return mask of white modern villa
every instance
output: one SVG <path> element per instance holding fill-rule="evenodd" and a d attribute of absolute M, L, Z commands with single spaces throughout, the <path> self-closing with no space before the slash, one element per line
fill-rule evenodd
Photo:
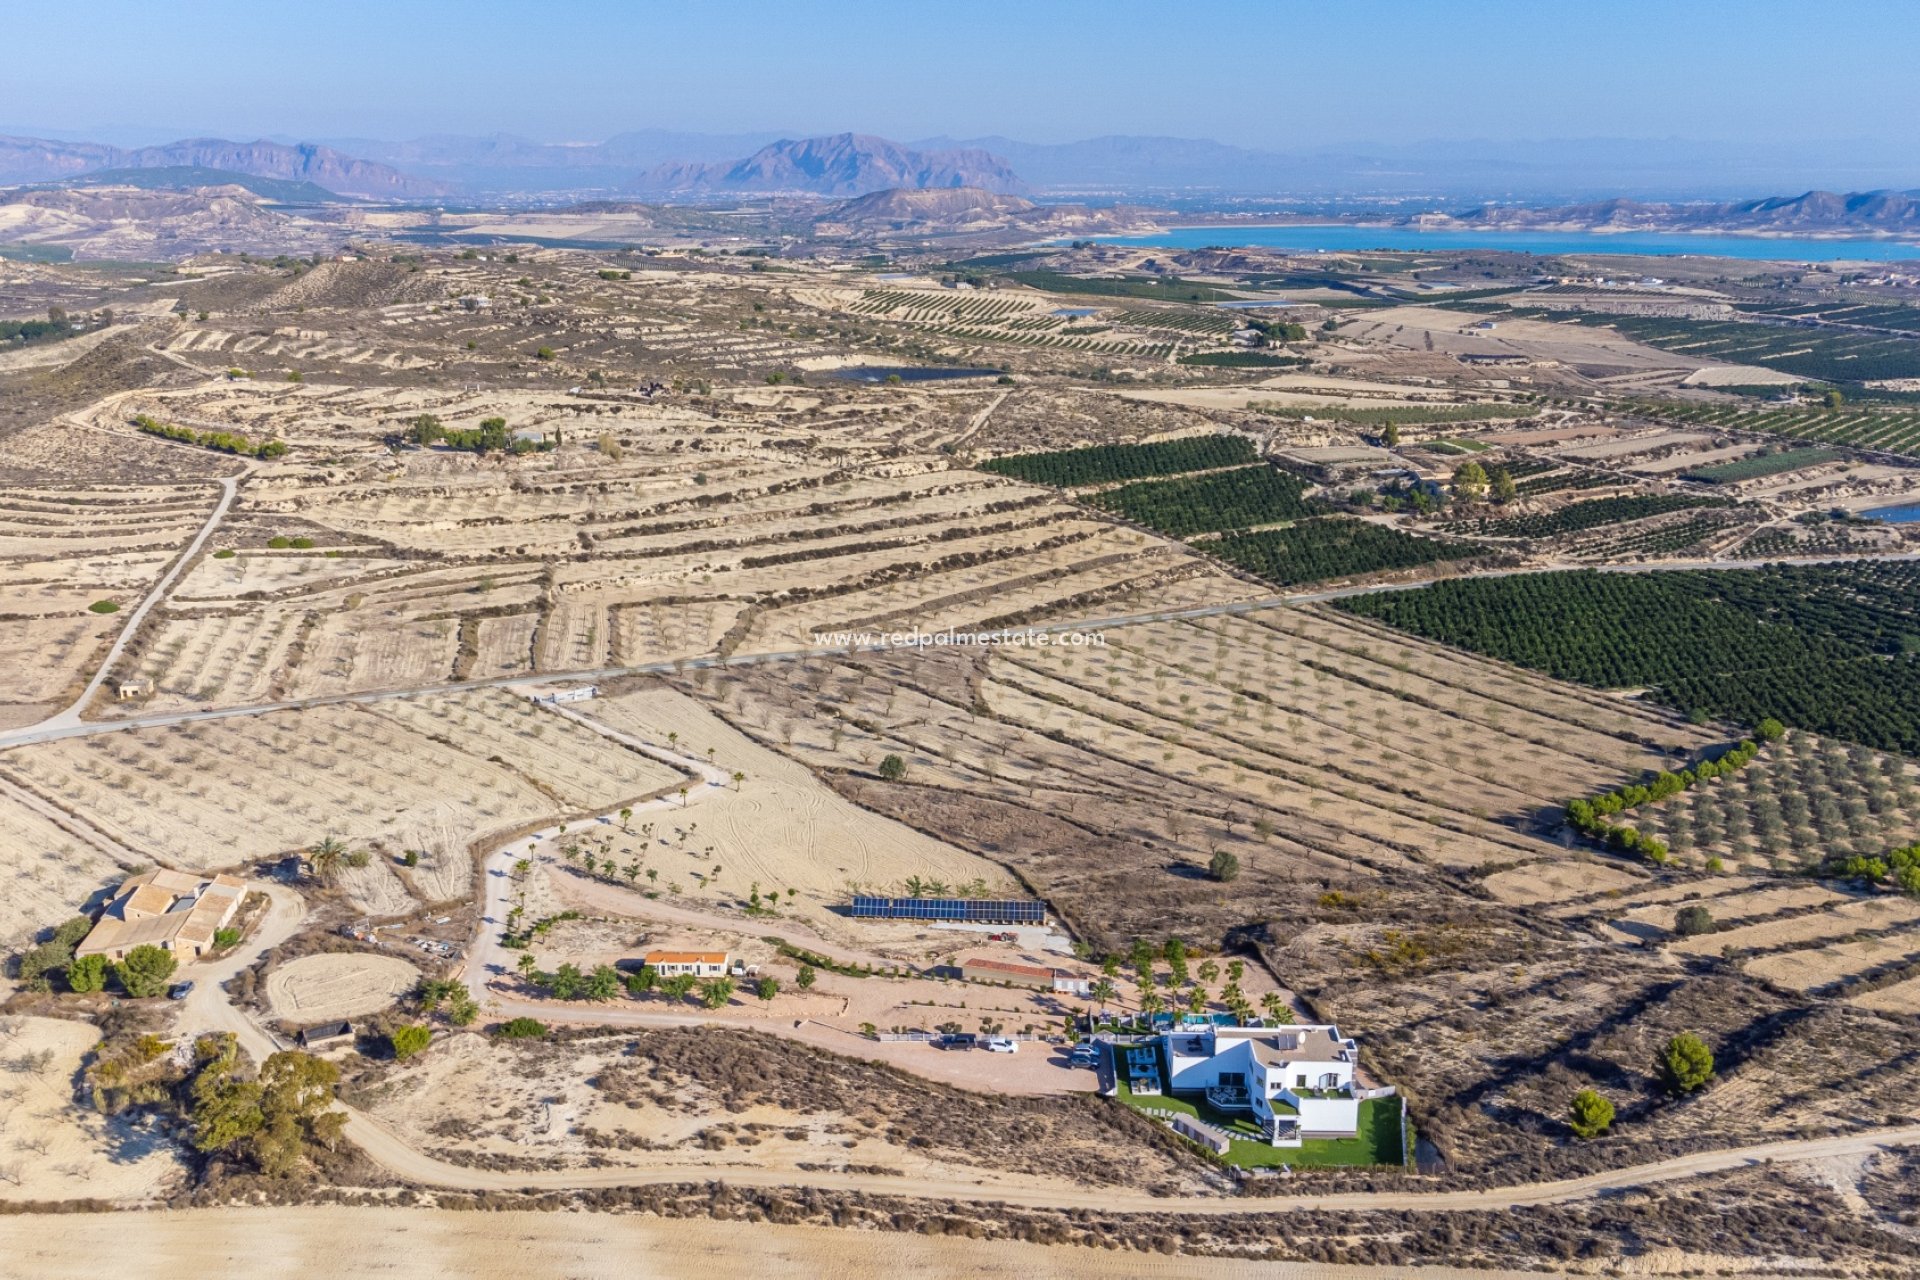
<path fill-rule="evenodd" d="M 1392 1090 L 1367 1090 L 1356 1085 L 1357 1043 L 1329 1024 L 1275 1027 L 1201 1026 L 1177 1029 L 1160 1037 L 1169 1072 L 1168 1092 L 1201 1092 L 1215 1109 L 1228 1112 L 1250 1111 L 1276 1146 L 1298 1146 L 1303 1139 L 1350 1138 L 1358 1133 L 1360 1100 Z"/>

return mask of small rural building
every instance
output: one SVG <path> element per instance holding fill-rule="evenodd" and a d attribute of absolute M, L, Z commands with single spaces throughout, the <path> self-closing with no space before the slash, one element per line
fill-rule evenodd
<path fill-rule="evenodd" d="M 85 939 L 76 947 L 76 956 L 101 955 L 118 962 L 137 946 L 150 945 L 174 952 L 182 962 L 191 962 L 213 949 L 215 932 L 232 922 L 244 895 L 244 882 L 226 873 L 210 877 L 158 868 L 127 879 Z"/>
<path fill-rule="evenodd" d="M 299 1044 L 306 1049 L 324 1049 L 338 1047 L 351 1042 L 355 1036 L 351 1022 L 339 1021 L 323 1024 L 302 1030 L 297 1037 Z"/>
<path fill-rule="evenodd" d="M 965 981 L 1008 984 L 1043 990 L 1053 990 L 1054 970 L 1050 968 L 994 959 L 970 958 L 961 963 L 961 975 Z"/>
<path fill-rule="evenodd" d="M 961 963 L 961 976 L 965 981 L 1008 984 L 1059 993 L 1085 996 L 1090 993 L 1091 979 L 1050 967 L 1025 964 L 990 958 L 970 958 Z"/>
<path fill-rule="evenodd" d="M 700 978 L 712 978 L 725 976 L 729 966 L 729 954 L 724 951 L 680 951 L 659 950 L 648 952 L 644 958 L 646 965 L 664 978 L 689 975 Z"/>
<path fill-rule="evenodd" d="M 143 677 L 124 680 L 115 687 L 118 700 L 125 701 L 147 697 L 154 693 L 154 683 L 150 680 Z"/>

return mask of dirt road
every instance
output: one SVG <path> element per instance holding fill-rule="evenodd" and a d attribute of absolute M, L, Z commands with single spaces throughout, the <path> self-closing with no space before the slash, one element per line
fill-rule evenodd
<path fill-rule="evenodd" d="M 1540 1280 L 1537 1272 L 1253 1262 L 873 1231 L 629 1215 L 312 1206 L 72 1215 L 56 1220 L 0 1217 L 0 1255 L 9 1261 L 8 1273 L 48 1280 L 97 1280 L 104 1273 L 209 1277 L 243 1275 L 252 1280 L 304 1280 L 318 1276 L 351 1280 L 548 1280 L 632 1280 L 636 1277 L 707 1280 L 717 1275 L 746 1275 L 758 1280 L 890 1280 L 904 1275 L 939 1280 L 1213 1280 L 1217 1277 L 1290 1280 Z M 103 1268 L 102 1258 L 138 1259 L 135 1264 Z"/>
<path fill-rule="evenodd" d="M 306 904 L 296 892 L 281 885 L 250 881 L 249 890 L 267 893 L 271 906 L 236 952 L 222 959 L 181 969 L 177 979 L 194 981 L 194 989 L 182 1003 L 174 1033 L 187 1039 L 210 1032 L 234 1032 L 241 1047 L 258 1063 L 282 1046 L 261 1026 L 234 1006 L 222 985 L 298 931 L 306 916 Z"/>
<path fill-rule="evenodd" d="M 207 520 L 126 620 L 114 642 L 75 702 L 62 711 L 30 728 L 41 731 L 81 725 L 80 716 L 110 674 L 147 615 L 165 596 L 181 573 L 200 551 L 226 514 L 236 497 L 238 476 L 220 478 L 221 494 Z"/>
<path fill-rule="evenodd" d="M 1706 1152 L 1559 1181 L 1491 1189 L 1442 1192 L 1345 1192 L 1253 1199 L 1206 1197 L 1164 1197 L 1109 1188 L 1062 1187 L 1040 1190 L 986 1185 L 982 1182 L 917 1178 L 904 1191 L 916 1196 L 1002 1203 L 1034 1208 L 1223 1216 L 1256 1215 L 1312 1210 L 1356 1212 L 1377 1211 L 1473 1212 L 1578 1201 L 1616 1191 L 1776 1161 L 1821 1159 L 1920 1144 L 1920 1125 L 1814 1140 L 1789 1140 L 1740 1149 Z M 389 1129 L 361 1113 L 352 1114 L 346 1133 L 375 1162 L 403 1178 L 425 1185 L 473 1191 L 532 1191 L 713 1181 L 712 1165 L 664 1166 L 641 1170 L 599 1168 L 504 1173 L 449 1164 L 417 1151 Z M 743 1187 L 806 1186 L 824 1190 L 872 1192 L 878 1189 L 872 1177 L 840 1171 L 729 1171 L 722 1181 Z"/>

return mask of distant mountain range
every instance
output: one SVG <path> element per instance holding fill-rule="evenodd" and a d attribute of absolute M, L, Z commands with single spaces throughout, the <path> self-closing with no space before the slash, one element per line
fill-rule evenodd
<path fill-rule="evenodd" d="M 345 195 L 390 200 L 538 201 L 635 196 L 683 200 L 779 192 L 845 198 L 885 189 L 976 189 L 1046 198 L 1103 201 L 1144 199 L 1197 211 L 1230 207 L 1313 213 L 1414 210 L 1499 201 L 1573 208 L 1626 195 L 1645 202 L 1722 201 L 1807 183 L 1860 192 L 1909 187 L 1920 172 L 1920 141 L 1902 151 L 1877 144 L 1782 143 L 1744 147 L 1672 139 L 1450 140 L 1413 144 L 1261 150 L 1204 139 L 1117 135 L 1060 143 L 1032 143 L 1004 137 L 934 138 L 905 143 L 853 133 L 796 139 L 772 133 L 704 134 L 651 129 L 625 132 L 599 142 L 540 142 L 513 135 L 433 135 L 400 142 L 358 138 L 238 143 L 209 137 L 134 148 L 94 141 L 0 136 L 0 185 L 62 181 L 103 171 L 198 168 L 308 184 Z"/>
<path fill-rule="evenodd" d="M 738 158 L 782 137 L 778 134 L 698 134 L 660 130 L 641 130 L 619 134 L 597 143 L 545 143 L 505 133 L 484 136 L 432 135 L 401 142 L 359 138 L 324 139 L 325 145 L 471 192 L 524 193 L 623 190 L 631 186 L 636 175 L 668 163 L 718 162 Z"/>
<path fill-rule="evenodd" d="M 1667 204 L 1620 199 L 1558 207 L 1482 207 L 1458 216 L 1428 215 L 1415 220 L 1425 225 L 1463 225 L 1508 229 L 1663 230 L 1810 233 L 1828 232 L 1910 234 L 1920 231 L 1920 191 L 1883 190 L 1841 193 L 1815 190 L 1796 196 L 1783 196 L 1736 202 Z"/>
<path fill-rule="evenodd" d="M 384 164 L 366 161 L 317 144 L 291 145 L 267 141 L 240 143 L 219 139 L 192 139 L 156 146 L 126 149 L 95 143 L 0 136 L 0 185 L 64 181 L 104 171 L 135 169 L 200 169 L 308 184 L 332 193 L 376 199 L 413 199 L 443 196 L 451 190 L 444 184 L 412 177 Z"/>
<path fill-rule="evenodd" d="M 1006 160 L 981 148 L 918 150 L 875 136 L 846 133 L 825 137 L 776 141 L 733 163 L 667 163 L 652 169 L 634 185 L 635 192 L 673 197 L 741 193 L 800 193 L 844 199 L 889 190 L 970 189 L 1005 194 L 1024 192 L 1025 187 Z"/>
<path fill-rule="evenodd" d="M 358 201 L 360 197 L 347 197 L 307 181 L 266 177 L 195 166 L 165 166 L 161 167 L 93 170 L 74 178 L 63 179 L 52 185 L 75 189 L 109 186 L 121 186 L 152 190 L 188 191 L 206 188 L 237 187 L 270 201 L 283 204 L 316 204 Z"/>

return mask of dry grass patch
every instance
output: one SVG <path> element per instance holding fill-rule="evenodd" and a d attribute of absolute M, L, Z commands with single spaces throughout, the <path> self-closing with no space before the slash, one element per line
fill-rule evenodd
<path fill-rule="evenodd" d="M 100 1039 L 98 1029 L 81 1022 L 42 1018 L 0 1018 L 0 1201 L 49 1201 L 84 1198 L 122 1202 L 142 1202 L 158 1198 L 180 1182 L 188 1170 L 179 1150 L 158 1126 L 119 1117 L 110 1119 L 76 1102 L 73 1083 L 85 1056 Z"/>
<path fill-rule="evenodd" d="M 306 1023 L 368 1015 L 389 1007 L 401 995 L 415 987 L 421 976 L 420 970 L 408 961 L 395 957 L 358 953 L 308 955 L 271 970 L 265 982 L 266 999 L 275 1015 L 292 1021 Z"/>

